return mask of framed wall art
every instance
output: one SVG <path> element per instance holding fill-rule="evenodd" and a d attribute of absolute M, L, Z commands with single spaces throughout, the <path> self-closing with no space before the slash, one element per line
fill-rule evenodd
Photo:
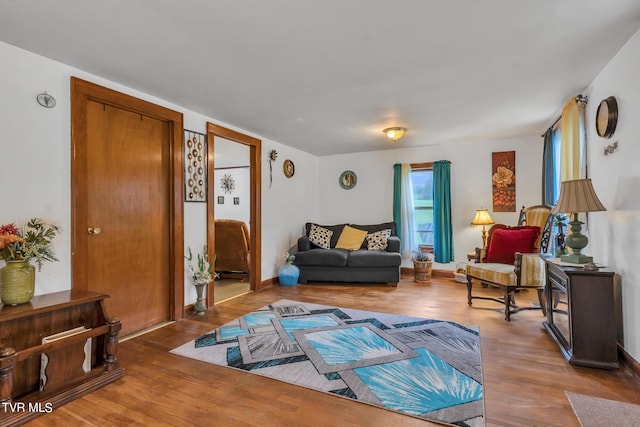
<path fill-rule="evenodd" d="M 516 212 L 516 179 L 515 156 L 515 151 L 507 151 L 503 152 L 492 152 L 492 188 L 493 212 Z"/>
<path fill-rule="evenodd" d="M 353 171 L 347 170 L 341 174 L 339 178 L 339 182 L 340 186 L 344 189 L 352 189 L 357 183 L 357 177 L 356 175 Z"/>
<path fill-rule="evenodd" d="M 192 131 L 184 130 L 184 174 L 185 196 L 185 202 L 207 202 L 207 162 L 206 135 Z"/>

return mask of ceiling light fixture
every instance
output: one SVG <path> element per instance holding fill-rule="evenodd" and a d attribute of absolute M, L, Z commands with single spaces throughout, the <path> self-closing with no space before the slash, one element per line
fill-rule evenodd
<path fill-rule="evenodd" d="M 383 133 L 387 135 L 386 136 L 394 141 L 396 141 L 404 136 L 404 135 L 407 130 L 406 128 L 402 127 L 391 127 L 383 130 Z"/>

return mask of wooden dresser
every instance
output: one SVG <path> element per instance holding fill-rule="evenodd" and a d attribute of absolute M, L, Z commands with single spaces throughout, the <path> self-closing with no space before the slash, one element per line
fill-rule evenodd
<path fill-rule="evenodd" d="M 0 426 L 7 426 L 26 422 L 122 377 L 124 370 L 119 366 L 117 357 L 118 335 L 121 325 L 119 320 L 107 318 L 103 302 L 107 295 L 93 292 L 65 291 L 34 297 L 30 303 L 14 306 L 0 305 L 0 406 Z"/>

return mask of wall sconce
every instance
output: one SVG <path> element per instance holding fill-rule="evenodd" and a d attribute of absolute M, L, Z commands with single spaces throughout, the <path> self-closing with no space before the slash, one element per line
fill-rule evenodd
<path fill-rule="evenodd" d="M 402 127 L 391 127 L 383 130 L 383 132 L 388 138 L 394 140 L 392 141 L 396 141 L 399 139 L 403 137 L 407 130 L 406 128 Z"/>
<path fill-rule="evenodd" d="M 471 225 L 482 225 L 482 230 L 483 248 L 486 248 L 487 244 L 487 234 L 486 225 L 493 225 L 495 222 L 490 216 L 487 209 L 481 209 L 483 208 L 477 210 L 475 216 L 472 221 Z"/>
<path fill-rule="evenodd" d="M 607 156 L 610 154 L 613 154 L 618 148 L 618 143 L 617 141 L 607 146 L 604 150 L 604 155 Z"/>

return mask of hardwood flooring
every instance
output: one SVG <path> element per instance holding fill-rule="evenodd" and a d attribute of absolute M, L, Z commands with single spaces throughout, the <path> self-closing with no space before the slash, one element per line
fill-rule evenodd
<path fill-rule="evenodd" d="M 214 295 L 214 304 L 217 304 L 246 293 L 250 292 L 250 284 L 249 280 L 227 279 L 220 280 L 216 280 L 214 284 L 215 288 Z"/>
<path fill-rule="evenodd" d="M 320 284 L 283 287 L 275 286 L 218 304 L 203 316 L 194 316 L 119 344 L 120 365 L 126 370 L 124 378 L 97 391 L 76 400 L 32 422 L 30 426 L 366 426 L 427 426 L 435 424 L 357 402 L 250 374 L 197 361 L 168 353 L 171 349 L 243 314 L 280 299 L 288 299 L 360 309 L 448 320 L 480 327 L 485 397 L 486 426 L 548 426 L 579 427 L 578 422 L 565 395 L 564 390 L 592 396 L 640 404 L 640 382 L 626 369 L 610 371 L 574 367 L 568 364 L 542 325 L 543 318 L 539 310 L 529 310 L 514 314 L 510 323 L 504 322 L 502 308 L 492 301 L 474 301 L 474 308 L 467 307 L 465 285 L 446 278 L 434 278 L 430 285 L 418 284 L 407 278 L 402 280 L 396 289 L 382 285 L 353 286 Z M 536 301 L 535 291 L 517 294 L 518 304 Z M 496 288 L 481 291 L 499 293 Z"/>

